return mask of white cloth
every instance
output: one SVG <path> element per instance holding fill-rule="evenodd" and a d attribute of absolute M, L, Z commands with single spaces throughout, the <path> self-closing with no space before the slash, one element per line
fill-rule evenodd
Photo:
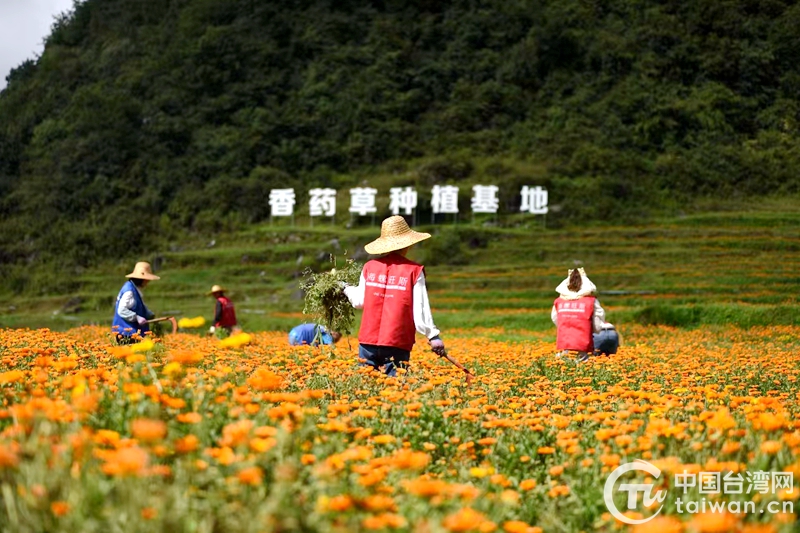
<path fill-rule="evenodd" d="M 137 323 L 138 319 L 137 315 L 133 310 L 135 307 L 135 299 L 133 291 L 127 291 L 120 297 L 117 309 L 117 314 L 126 321 L 132 323 Z M 134 287 L 139 294 L 140 300 L 142 297 L 141 291 L 138 287 Z"/>
<path fill-rule="evenodd" d="M 586 275 L 582 268 L 578 270 L 581 276 L 581 288 L 576 292 L 570 291 L 568 287 L 569 281 L 569 276 L 560 283 L 556 290 L 556 292 L 564 298 L 570 300 L 579 298 L 590 295 L 596 292 L 596 286 Z"/>
<path fill-rule="evenodd" d="M 424 273 L 421 273 L 413 287 L 412 299 L 413 301 L 413 313 L 416 331 L 423 335 L 428 339 L 432 339 L 440 334 L 440 330 L 435 326 L 432 315 L 425 280 Z M 348 286 L 344 288 L 344 292 L 355 309 L 363 309 L 366 285 L 366 281 L 362 272 L 358 286 Z"/>
<path fill-rule="evenodd" d="M 605 323 L 605 310 L 600 306 L 599 300 L 595 299 L 594 303 L 593 316 L 592 314 L 593 331 L 597 333 L 604 329 Z M 558 314 L 557 310 L 554 304 L 551 311 L 551 319 L 556 326 L 559 324 L 557 322 Z"/>

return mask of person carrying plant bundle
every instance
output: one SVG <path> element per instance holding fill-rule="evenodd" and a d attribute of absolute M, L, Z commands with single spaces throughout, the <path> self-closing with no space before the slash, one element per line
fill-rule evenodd
<path fill-rule="evenodd" d="M 230 299 L 224 293 L 228 290 L 218 285 L 213 285 L 211 289 L 207 294 L 212 296 L 216 299 L 215 314 L 213 324 L 209 329 L 209 334 L 214 334 L 218 328 L 223 329 L 226 333 L 230 334 L 233 329 L 238 329 L 234 305 Z"/>
<path fill-rule="evenodd" d="M 337 343 L 341 337 L 341 333 L 334 331 L 328 331 L 324 326 L 311 323 L 304 323 L 293 328 L 288 334 L 289 344 L 293 346 L 306 345 L 314 346 L 323 345 L 331 345 Z"/>
<path fill-rule="evenodd" d="M 146 262 L 137 262 L 132 272 L 125 277 L 129 279 L 122 287 L 118 294 L 115 305 L 115 311 L 112 324 L 112 332 L 116 334 L 116 339 L 119 344 L 128 344 L 140 341 L 150 330 L 147 321 L 155 316 L 145 305 L 143 300 L 142 291 L 150 282 L 161 279 L 152 273 L 151 265 Z"/>
<path fill-rule="evenodd" d="M 396 369 L 406 367 L 410 359 L 410 352 L 415 342 L 415 333 L 419 332 L 427 338 L 432 349 L 437 355 L 444 356 L 447 351 L 432 318 L 426 286 L 423 266 L 407 259 L 406 254 L 414 244 L 430 238 L 430 234 L 413 231 L 402 216 L 396 215 L 382 221 L 380 237 L 364 247 L 369 254 L 382 256 L 367 262 L 364 266 L 357 286 L 345 286 L 344 291 L 350 302 L 356 309 L 364 309 L 358 337 L 359 341 L 359 357 L 365 365 L 381 370 L 389 376 L 396 376 Z"/>
<path fill-rule="evenodd" d="M 594 295 L 596 287 L 587 277 L 583 268 L 569 270 L 567 278 L 556 288 L 556 292 L 560 295 L 555 301 L 551 311 L 551 318 L 557 329 L 557 342 L 558 358 L 572 352 L 577 352 L 577 360 L 581 362 L 588 360 L 588 353 L 594 352 L 593 339 L 593 334 L 601 331 L 605 321 L 605 312 Z"/>

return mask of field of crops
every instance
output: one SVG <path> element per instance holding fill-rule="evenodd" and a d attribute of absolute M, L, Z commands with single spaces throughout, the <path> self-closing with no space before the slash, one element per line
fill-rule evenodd
<path fill-rule="evenodd" d="M 576 263 L 582 263 L 600 291 L 599 295 L 613 322 L 689 326 L 734 324 L 741 327 L 800 324 L 796 287 L 800 280 L 800 202 L 749 212 L 722 212 L 672 219 L 648 225 L 545 229 L 539 223 L 517 227 L 485 227 L 477 224 L 422 226 L 434 236 L 411 250 L 410 258 L 424 263 L 436 323 L 446 331 L 453 327 L 499 327 L 509 330 L 532 330 L 553 333 L 549 313 L 558 284 Z M 145 290 L 147 306 L 160 315 L 177 313 L 179 317 L 213 316 L 213 300 L 205 294 L 214 283 L 228 287 L 241 324 L 246 331 L 289 329 L 303 320 L 300 286 L 303 270 L 330 268 L 330 254 L 351 256 L 379 234 L 378 226 L 348 229 L 327 226 L 297 227 L 260 225 L 237 235 L 220 236 L 212 243 L 199 239 L 174 244 L 174 249 L 144 257 L 131 257 L 71 274 L 53 270 L 52 287 L 43 279 L 41 293 L 12 294 L 0 283 L 0 327 L 45 327 L 61 331 L 81 325 L 110 323 L 116 294 L 136 260 L 150 260 L 162 279 Z"/>
<path fill-rule="evenodd" d="M 334 350 L 287 346 L 285 333 L 260 333 L 223 345 L 218 340 L 182 332 L 132 347 L 112 347 L 106 328 L 84 327 L 60 333 L 43 330 L 0 330 L 0 531 L 143 532 L 254 532 L 261 531 L 562 532 L 627 530 L 611 516 L 603 500 L 603 485 L 613 468 L 638 458 L 648 460 L 663 472 L 655 487 L 672 490 L 672 475 L 682 472 L 781 472 L 792 475 L 794 484 L 778 490 L 706 497 L 710 500 L 753 502 L 756 512 L 679 512 L 671 495 L 656 518 L 630 529 L 634 531 L 759 532 L 796 532 L 795 502 L 800 494 L 800 387 L 800 326 L 743 329 L 707 326 L 690 331 L 660 326 L 629 326 L 619 355 L 579 364 L 553 357 L 554 345 L 544 333 L 528 332 L 517 342 L 498 329 L 449 330 L 446 338 L 450 352 L 474 371 L 478 378 L 468 385 L 458 369 L 418 346 L 412 354 L 412 367 L 394 380 L 357 366 L 355 342 L 341 341 Z M 644 507 L 625 515 L 636 520 L 654 513 Z M 697 486 L 684 497 L 702 498 Z"/>

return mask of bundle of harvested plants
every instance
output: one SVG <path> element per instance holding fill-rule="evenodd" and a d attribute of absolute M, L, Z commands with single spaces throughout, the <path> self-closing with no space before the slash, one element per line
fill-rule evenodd
<path fill-rule="evenodd" d="M 315 323 L 323 325 L 330 331 L 336 331 L 344 335 L 348 335 L 352 331 L 355 318 L 354 309 L 345 295 L 342 288 L 343 284 L 352 285 L 358 284 L 363 266 L 350 259 L 346 259 L 342 267 L 336 268 L 336 258 L 332 256 L 331 261 L 335 266 L 329 271 L 315 273 L 309 269 L 305 271 L 305 277 L 301 284 L 301 288 L 305 294 L 304 314 L 310 316 Z"/>

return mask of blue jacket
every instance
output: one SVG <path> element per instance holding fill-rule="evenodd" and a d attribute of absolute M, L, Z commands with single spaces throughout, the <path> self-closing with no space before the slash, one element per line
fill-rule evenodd
<path fill-rule="evenodd" d="M 137 315 L 148 318 L 153 315 L 145 305 L 136 287 L 130 279 L 123 286 L 119 292 L 115 302 L 113 322 L 112 323 L 112 330 L 116 333 L 125 337 L 130 337 L 137 333 L 142 336 L 150 330 L 149 325 L 145 324 L 140 326 L 137 322 L 129 322 L 122 318 L 118 313 L 119 302 L 122 296 L 125 292 L 132 291 L 135 303 L 133 310 Z"/>
<path fill-rule="evenodd" d="M 311 323 L 307 323 L 294 327 L 289 334 L 289 345 L 312 345 L 317 346 L 320 342 L 325 345 L 329 345 L 333 344 L 333 338 L 324 327 Z M 318 329 L 319 327 L 320 335 L 320 340 L 316 339 Z"/>

